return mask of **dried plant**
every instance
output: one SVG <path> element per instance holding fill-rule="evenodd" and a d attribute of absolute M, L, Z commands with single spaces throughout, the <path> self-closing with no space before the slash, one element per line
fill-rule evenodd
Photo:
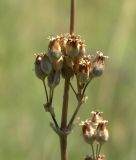
<path fill-rule="evenodd" d="M 70 33 L 58 36 L 58 35 L 53 37 L 49 37 L 49 42 L 47 52 L 41 53 L 36 54 L 35 65 L 35 73 L 38 78 L 42 80 L 45 91 L 46 101 L 44 105 L 45 111 L 50 113 L 53 121 L 50 125 L 60 138 L 61 160 L 67 160 L 67 138 L 71 131 L 74 127 L 74 121 L 77 114 L 82 104 L 86 102 L 87 98 L 85 94 L 87 87 L 93 79 L 102 75 L 104 70 L 105 65 L 105 61 L 108 57 L 103 55 L 103 53 L 99 51 L 92 55 L 86 53 L 86 49 L 84 42 L 80 36 L 75 35 L 75 0 L 71 0 L 71 5 L 70 28 Z M 93 153 L 91 157 L 87 157 L 84 159 L 99 160 L 104 158 L 100 154 L 101 147 L 104 141 L 108 140 L 108 131 L 107 133 L 107 137 L 105 137 L 105 132 L 107 131 L 106 126 L 106 122 L 102 120 L 101 113 L 99 112 L 94 112 L 93 115 L 92 121 L 88 121 L 82 122 L 82 129 L 84 138 L 87 143 L 91 144 Z M 61 78 L 64 78 L 65 83 L 64 84 L 64 91 L 62 108 L 61 117 L 61 124 L 59 125 L 55 115 L 54 106 L 52 103 L 53 101 L 53 95 L 54 91 L 60 82 Z M 76 97 L 77 101 L 77 106 L 74 112 L 69 121 L 68 121 L 67 117 L 68 113 L 69 95 L 69 91 L 71 87 Z M 93 143 L 96 139 L 100 145 L 97 145 L 98 149 L 97 153 L 94 153 Z M 75 76 L 77 81 L 77 85 L 73 87 L 71 80 Z M 49 90 L 50 91 L 46 90 L 48 85 Z"/>
<path fill-rule="evenodd" d="M 93 115 L 91 119 L 88 119 L 84 121 L 81 121 L 80 125 L 82 126 L 82 135 L 86 143 L 91 145 L 92 150 L 92 154 L 89 156 L 88 154 L 85 158 L 85 160 L 104 160 L 105 156 L 100 154 L 101 150 L 103 144 L 108 141 L 109 137 L 109 133 L 107 128 L 106 125 L 108 121 L 104 120 L 103 121 L 102 112 L 97 112 L 91 111 L 92 115 Z M 94 149 L 94 144 L 96 146 L 95 148 L 97 149 Z"/>

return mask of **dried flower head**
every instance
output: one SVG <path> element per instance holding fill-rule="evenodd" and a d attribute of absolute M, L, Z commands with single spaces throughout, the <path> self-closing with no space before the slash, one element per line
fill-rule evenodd
<path fill-rule="evenodd" d="M 92 66 L 90 59 L 88 56 L 84 55 L 85 56 L 81 56 L 79 59 L 79 57 L 74 59 L 74 64 L 73 69 L 77 77 L 77 78 L 81 84 L 87 83 L 89 80 L 90 71 L 93 69 L 91 68 Z"/>
<path fill-rule="evenodd" d="M 69 35 L 68 38 L 68 40 L 66 44 L 66 54 L 71 57 L 74 57 L 80 55 L 78 54 L 83 55 L 85 52 L 85 46 L 83 42 L 81 40 L 79 36 L 71 35 Z"/>
<path fill-rule="evenodd" d="M 103 121 L 99 123 L 97 128 L 96 131 L 96 140 L 101 144 L 102 144 L 107 141 L 108 141 L 109 137 L 109 133 L 107 127 L 106 128 L 107 121 Z"/>
<path fill-rule="evenodd" d="M 97 51 L 96 54 L 96 56 L 90 56 L 91 59 L 93 63 L 93 68 L 91 73 L 94 77 L 98 77 L 102 75 L 104 70 L 105 65 L 105 61 L 108 57 L 103 55 L 103 53 L 99 51 Z"/>
<path fill-rule="evenodd" d="M 57 60 L 62 56 L 61 47 L 59 42 L 59 38 L 57 37 L 58 38 L 54 37 L 49 37 L 48 53 L 49 59 L 50 57 L 51 62 Z"/>
<path fill-rule="evenodd" d="M 89 121 L 85 120 L 87 121 L 83 121 L 81 122 L 82 128 L 82 134 L 84 139 L 86 143 L 91 144 L 95 141 L 95 129 L 90 125 Z"/>

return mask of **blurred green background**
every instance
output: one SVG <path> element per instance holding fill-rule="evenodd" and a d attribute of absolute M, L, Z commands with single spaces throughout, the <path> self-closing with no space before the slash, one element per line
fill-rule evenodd
<path fill-rule="evenodd" d="M 22 0 L 1 0 L 0 3 L 0 160 L 60 160 L 59 143 L 59 139 L 49 126 L 50 116 L 44 112 L 43 105 L 45 99 L 43 86 L 41 81 L 36 78 L 33 70 L 34 66 L 34 53 L 46 51 L 48 43 L 47 38 L 50 35 L 54 35 L 69 32 L 69 12 L 70 0 Z M 89 112 L 93 110 L 99 110 L 104 112 L 104 117 L 109 120 L 110 139 L 108 143 L 104 145 L 102 152 L 106 154 L 107 160 L 135 160 L 136 142 L 136 67 L 136 7 L 136 0 L 77 0 L 76 23 L 76 33 L 81 35 L 87 46 L 88 54 L 92 51 L 100 50 L 111 58 L 108 61 L 104 75 L 100 78 L 93 81 L 87 90 L 87 95 L 90 97 L 86 104 L 84 104 L 79 113 L 80 120 L 84 120 L 90 116 Z M 84 155 L 89 154 L 90 150 L 90 146 L 86 145 L 82 139 L 81 134 L 81 129 L 78 124 L 73 132 L 69 137 L 68 147 L 69 160 L 77 160 L 83 159 Z M 55 89 L 54 104 L 57 118 L 60 122 L 60 114 L 62 101 L 63 85 L 63 79 L 61 85 Z M 76 105 L 76 100 L 70 91 L 71 96 L 69 110 L 69 117 Z"/>

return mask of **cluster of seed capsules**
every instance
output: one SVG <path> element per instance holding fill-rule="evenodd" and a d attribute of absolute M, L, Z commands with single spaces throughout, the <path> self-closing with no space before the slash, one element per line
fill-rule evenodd
<path fill-rule="evenodd" d="M 82 130 L 82 134 L 84 139 L 86 143 L 91 144 L 92 148 L 92 150 L 93 154 L 90 156 L 88 156 L 84 159 L 87 160 L 104 160 L 104 155 L 100 155 L 101 148 L 104 143 L 108 141 L 109 137 L 109 133 L 107 127 L 107 125 L 106 127 L 108 121 L 104 120 L 103 121 L 102 112 L 96 112 L 92 111 L 91 114 L 92 112 L 92 119 L 90 120 L 83 121 L 81 122 Z M 95 141 L 97 146 L 96 149 L 96 150 L 95 152 L 93 146 L 94 144 Z"/>
<path fill-rule="evenodd" d="M 36 54 L 35 65 L 35 70 L 36 76 L 42 80 L 43 80 L 47 77 L 48 81 L 48 85 L 50 88 L 54 88 L 59 84 L 60 80 L 60 75 L 65 78 L 67 76 L 71 77 L 76 76 L 78 81 L 78 85 L 82 88 L 83 85 L 84 87 L 84 84 L 88 83 L 90 79 L 102 75 L 104 69 L 105 63 L 105 59 L 109 58 L 108 57 L 103 55 L 103 53 L 99 51 L 97 51 L 94 55 L 86 54 L 85 45 L 83 41 L 81 40 L 80 36 L 71 35 L 67 34 L 68 35 L 64 35 L 53 37 L 49 37 L 49 40 L 48 49 L 46 53 L 42 53 Z"/>

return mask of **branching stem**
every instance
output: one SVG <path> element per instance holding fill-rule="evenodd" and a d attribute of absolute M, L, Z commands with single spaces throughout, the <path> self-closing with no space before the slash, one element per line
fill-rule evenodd
<path fill-rule="evenodd" d="M 72 126 L 75 118 L 79 110 L 82 103 L 80 102 L 78 102 L 78 104 L 69 122 L 67 128 L 70 129 L 71 129 Z"/>
<path fill-rule="evenodd" d="M 62 113 L 61 121 L 61 125 L 60 129 L 63 130 L 61 131 L 65 133 L 67 129 L 67 122 L 68 106 L 69 96 L 69 92 L 70 84 L 69 86 L 70 82 L 70 78 L 68 75 L 65 79 L 64 90 L 63 100 Z M 67 160 L 67 135 L 63 136 L 60 136 L 60 142 L 61 156 L 61 160 Z"/>

